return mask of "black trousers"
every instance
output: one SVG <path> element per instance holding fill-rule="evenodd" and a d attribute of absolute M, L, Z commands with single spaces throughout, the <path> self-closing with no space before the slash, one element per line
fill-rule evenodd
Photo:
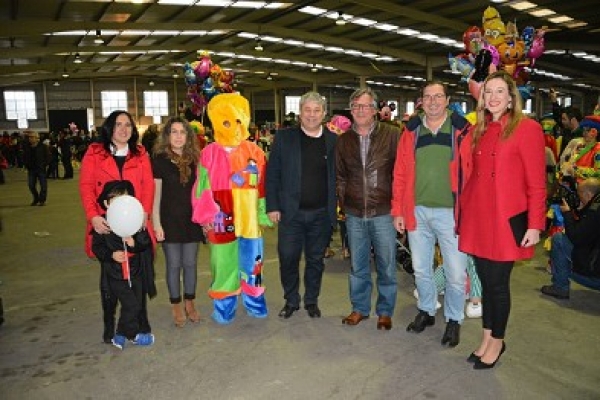
<path fill-rule="evenodd" d="M 70 155 L 63 155 L 62 159 L 62 163 L 64 168 L 64 174 L 63 178 L 68 179 L 73 178 L 74 174 L 72 164 L 72 156 Z"/>
<path fill-rule="evenodd" d="M 484 258 L 474 257 L 475 266 L 482 285 L 482 318 L 483 328 L 491 330 L 491 336 L 496 339 L 504 339 L 505 333 L 510 313 L 511 306 L 510 283 L 510 278 L 514 263 L 513 261 L 505 262 L 489 260 Z"/>
<path fill-rule="evenodd" d="M 146 333 L 143 324 L 148 325 L 145 310 L 145 302 L 141 276 L 131 277 L 131 288 L 127 280 L 117 280 L 109 277 L 108 282 L 111 294 L 120 304 L 120 314 L 116 329 L 116 333 L 132 340 L 139 333 Z"/>
<path fill-rule="evenodd" d="M 284 293 L 286 304 L 296 307 L 300 305 L 300 297 L 299 290 L 300 276 L 299 265 L 303 249 L 304 249 L 305 261 L 304 282 L 305 286 L 304 305 L 317 304 L 320 291 L 324 266 L 324 252 L 329 243 L 332 232 L 332 225 L 326 208 L 315 210 L 299 210 L 291 221 L 279 222 L 278 235 L 278 252 L 280 263 L 280 277 Z"/>

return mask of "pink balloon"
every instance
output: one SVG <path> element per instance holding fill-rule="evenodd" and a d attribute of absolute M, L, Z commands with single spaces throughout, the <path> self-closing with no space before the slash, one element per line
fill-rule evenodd
<path fill-rule="evenodd" d="M 545 49 L 545 40 L 543 36 L 536 36 L 533 41 L 530 48 L 528 54 L 527 52 L 527 57 L 531 58 L 533 60 L 538 58 L 544 53 Z"/>
<path fill-rule="evenodd" d="M 194 70 L 196 74 L 196 76 L 202 80 L 209 76 L 212 65 L 212 61 L 208 55 L 204 55 Z"/>

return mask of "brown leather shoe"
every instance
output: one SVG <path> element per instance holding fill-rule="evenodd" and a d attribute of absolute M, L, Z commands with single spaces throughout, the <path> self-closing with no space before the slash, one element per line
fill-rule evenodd
<path fill-rule="evenodd" d="M 361 321 L 369 318 L 368 314 L 366 316 L 359 313 L 360 312 L 353 311 L 350 315 L 343 319 L 342 322 L 344 324 L 353 326 L 358 325 Z"/>
<path fill-rule="evenodd" d="M 379 316 L 377 324 L 377 329 L 380 330 L 391 330 L 392 326 L 392 321 L 391 317 L 387 316 Z"/>

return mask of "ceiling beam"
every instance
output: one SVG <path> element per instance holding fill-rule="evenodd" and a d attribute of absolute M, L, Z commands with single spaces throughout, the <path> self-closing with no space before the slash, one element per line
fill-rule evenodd
<path fill-rule="evenodd" d="M 346 39 L 342 37 L 303 32 L 278 26 L 274 23 L 263 25 L 251 23 L 237 23 L 233 26 L 228 23 L 206 23 L 201 24 L 195 23 L 177 23 L 176 30 L 226 30 L 245 31 L 263 35 L 270 34 L 293 39 L 321 43 L 325 45 L 337 46 L 345 48 L 376 53 L 380 52 L 393 57 L 422 66 L 426 66 L 426 57 L 422 54 L 407 51 L 391 47 L 384 47 L 378 46 Z M 89 31 L 102 30 L 126 30 L 130 29 L 141 30 L 173 30 L 173 23 L 153 23 L 131 22 L 122 23 L 108 22 L 71 22 L 66 29 L 64 22 L 43 20 L 39 21 L 25 20 L 23 21 L 6 21 L 0 24 L 0 37 L 4 36 L 25 37 L 42 35 L 46 33 L 57 32 L 68 30 L 85 30 Z"/>

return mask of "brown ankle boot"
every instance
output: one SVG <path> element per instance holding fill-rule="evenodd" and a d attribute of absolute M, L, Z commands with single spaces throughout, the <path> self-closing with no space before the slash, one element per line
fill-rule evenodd
<path fill-rule="evenodd" d="M 186 317 L 180 303 L 175 303 L 177 304 L 172 304 L 172 313 L 174 321 L 175 326 L 179 328 L 183 327 L 185 325 L 186 321 Z"/>
<path fill-rule="evenodd" d="M 200 316 L 198 312 L 196 310 L 194 304 L 194 300 L 185 300 L 185 312 L 189 320 L 195 323 L 200 321 Z"/>

